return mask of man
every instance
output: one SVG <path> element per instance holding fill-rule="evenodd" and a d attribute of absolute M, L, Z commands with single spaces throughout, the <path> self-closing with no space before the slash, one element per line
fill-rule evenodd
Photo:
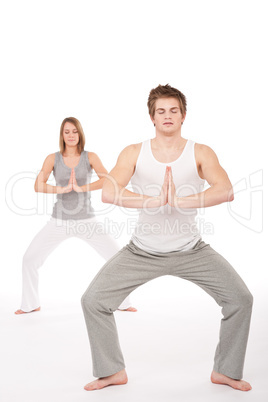
<path fill-rule="evenodd" d="M 234 200 L 231 183 L 225 171 L 220 165 L 216 155 L 211 148 L 181 137 L 181 128 L 186 116 L 186 98 L 180 91 L 168 85 L 159 86 L 150 92 L 148 103 L 149 113 L 156 130 L 156 136 L 151 140 L 128 146 L 120 153 L 116 165 L 112 170 L 103 185 L 102 198 L 103 202 L 141 210 L 138 223 L 129 243 L 107 262 L 94 279 L 81 299 L 91 346 L 93 365 L 93 375 L 100 378 L 84 386 L 86 390 L 100 389 L 109 385 L 124 384 L 128 381 L 123 357 L 119 344 L 113 313 L 125 297 L 139 286 L 154 278 L 164 275 L 173 275 L 193 282 L 204 289 L 221 306 L 224 317 L 221 323 L 220 339 L 216 350 L 211 382 L 218 384 L 225 384 L 239 390 L 246 391 L 251 389 L 250 384 L 242 380 L 244 361 L 249 330 L 253 298 L 245 284 L 229 263 L 220 255 L 202 240 L 195 223 L 196 209 Z M 125 189 L 130 179 L 134 192 Z M 210 187 L 202 192 L 205 180 L 209 183 Z"/>

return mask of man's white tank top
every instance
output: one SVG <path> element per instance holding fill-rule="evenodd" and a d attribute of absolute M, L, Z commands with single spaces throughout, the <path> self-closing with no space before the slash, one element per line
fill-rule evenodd
<path fill-rule="evenodd" d="M 139 209 L 139 216 L 138 221 L 131 239 L 135 245 L 148 252 L 158 252 L 162 253 L 174 251 L 185 251 L 191 249 L 201 238 L 196 222 L 197 210 L 192 208 L 185 209 L 172 207 L 168 204 L 158 208 Z M 134 192 L 151 196 L 159 196 L 164 180 L 166 166 L 171 166 L 173 178 L 176 190 L 176 196 L 181 197 L 196 194 L 203 190 L 205 181 L 198 174 L 196 163 L 194 150 L 195 142 L 188 140 L 179 158 L 172 162 L 164 163 L 157 161 L 153 155 L 151 147 L 151 139 L 143 141 L 137 161 L 135 172 L 131 179 L 131 184 Z"/>

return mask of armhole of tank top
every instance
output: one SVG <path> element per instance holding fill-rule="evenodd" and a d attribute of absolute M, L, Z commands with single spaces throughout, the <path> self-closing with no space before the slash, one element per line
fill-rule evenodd
<path fill-rule="evenodd" d="M 86 164 L 88 171 L 88 172 L 92 171 L 92 168 L 89 161 L 89 157 L 87 156 L 89 156 L 89 152 L 88 151 L 84 151 L 85 154 Z"/>
<path fill-rule="evenodd" d="M 136 163 L 135 168 L 134 174 L 132 175 L 131 179 L 135 176 L 137 169 L 141 156 L 144 146 L 145 141 L 143 141 L 141 147 Z"/>
<path fill-rule="evenodd" d="M 196 162 L 195 151 L 195 144 L 197 144 L 193 141 L 192 140 L 193 146 L 193 159 L 195 168 L 194 168 L 196 176 L 199 180 L 200 181 L 204 184 L 205 183 L 205 179 L 203 179 L 199 176 L 198 171 L 198 170 Z"/>
<path fill-rule="evenodd" d="M 58 151 L 54 153 L 56 154 L 55 155 L 53 169 L 52 170 L 53 174 L 54 174 L 56 166 L 58 162 L 59 156 L 59 151 Z"/>

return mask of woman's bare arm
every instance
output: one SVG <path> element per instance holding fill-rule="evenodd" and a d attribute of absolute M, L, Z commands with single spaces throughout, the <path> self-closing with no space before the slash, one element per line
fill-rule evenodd
<path fill-rule="evenodd" d="M 69 182 L 68 186 L 64 187 L 59 186 L 55 186 L 47 184 L 47 181 L 53 169 L 55 160 L 55 153 L 48 155 L 43 164 L 42 168 L 37 177 L 35 183 L 34 188 L 36 192 L 49 193 L 55 193 L 60 194 L 67 193 L 71 191 L 72 191 L 72 184 Z"/>

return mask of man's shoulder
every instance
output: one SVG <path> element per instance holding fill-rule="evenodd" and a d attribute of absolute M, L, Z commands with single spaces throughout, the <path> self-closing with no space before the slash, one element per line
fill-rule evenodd
<path fill-rule="evenodd" d="M 210 146 L 204 144 L 196 143 L 195 144 L 195 154 L 197 159 L 200 160 L 206 160 L 211 158 L 215 158 L 216 156 L 215 152 L 213 150 Z"/>
<path fill-rule="evenodd" d="M 127 146 L 120 152 L 117 163 L 125 163 L 135 166 L 139 153 L 141 148 L 142 142 L 141 143 L 131 144 Z"/>
<path fill-rule="evenodd" d="M 195 142 L 195 144 L 196 150 L 205 152 L 209 149 L 211 149 L 208 145 Z"/>
<path fill-rule="evenodd" d="M 139 143 L 131 144 L 125 147 L 126 150 L 131 151 L 135 151 L 140 150 L 142 143 L 142 142 Z"/>
<path fill-rule="evenodd" d="M 205 144 L 197 143 L 195 143 L 195 147 L 197 152 L 204 154 L 208 154 L 212 152 L 214 152 L 211 147 Z"/>
<path fill-rule="evenodd" d="M 121 154 L 128 155 L 126 156 L 136 155 L 140 151 L 142 144 L 142 142 L 134 144 L 131 144 L 127 146 L 122 150 Z"/>

